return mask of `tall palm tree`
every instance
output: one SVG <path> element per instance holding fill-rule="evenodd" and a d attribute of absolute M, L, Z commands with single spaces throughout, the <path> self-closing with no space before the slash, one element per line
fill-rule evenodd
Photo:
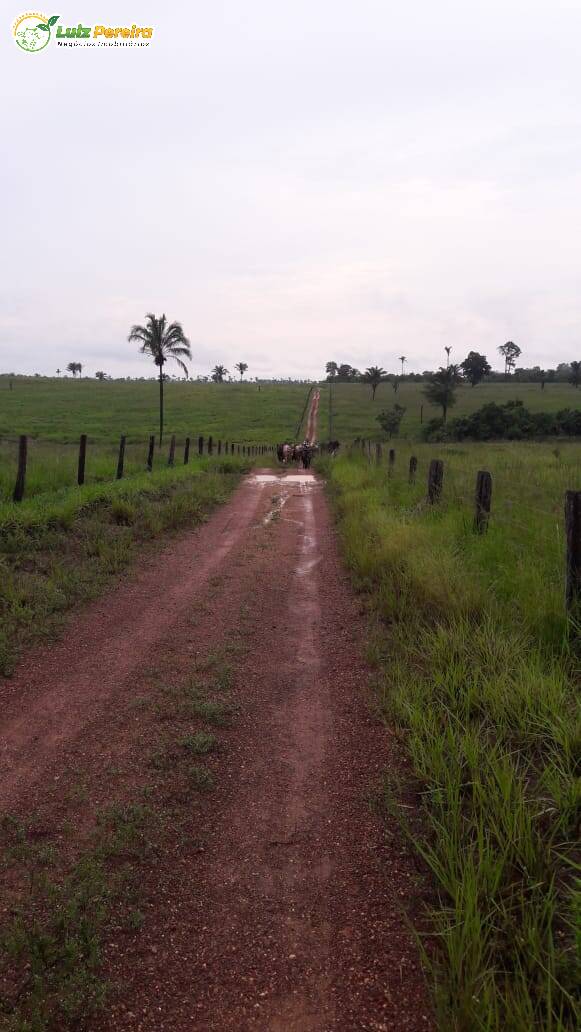
<path fill-rule="evenodd" d="M 61 372 L 60 368 L 59 367 L 56 371 L 58 377 L 59 376 L 60 378 Z"/>
<path fill-rule="evenodd" d="M 244 362 L 240 362 L 235 364 L 235 368 L 239 371 L 240 375 L 240 380 L 242 381 L 244 374 L 248 368 L 248 364 Z"/>
<path fill-rule="evenodd" d="M 407 360 L 405 356 L 400 356 L 399 359 L 402 365 L 402 372 L 401 374 L 403 379 L 404 373 L 404 365 Z"/>
<path fill-rule="evenodd" d="M 76 375 L 78 368 L 78 364 L 75 362 L 69 362 L 67 366 L 67 371 L 72 372 L 74 378 Z"/>
<path fill-rule="evenodd" d="M 229 374 L 227 369 L 224 365 L 218 364 L 212 369 L 212 380 L 217 383 L 224 383 L 224 377 Z"/>
<path fill-rule="evenodd" d="M 452 349 L 452 346 L 445 346 L 444 350 L 446 351 L 447 355 L 447 368 L 449 367 L 450 359 L 450 353 Z"/>
<path fill-rule="evenodd" d="M 369 367 L 363 375 L 363 381 L 367 383 L 371 386 L 372 394 L 372 400 L 374 401 L 377 388 L 386 375 L 386 371 L 381 367 Z"/>
<path fill-rule="evenodd" d="M 188 369 L 182 358 L 186 357 L 191 360 L 190 342 L 185 336 L 181 323 L 173 322 L 168 325 L 165 314 L 160 317 L 148 312 L 145 326 L 137 325 L 133 326 L 128 337 L 129 342 L 138 342 L 140 346 L 140 353 L 149 355 L 159 369 L 159 392 L 160 422 L 159 441 L 161 446 L 163 435 L 164 413 L 164 397 L 163 393 L 164 375 L 163 367 L 167 361 L 172 360 L 176 362 L 188 377 Z"/>

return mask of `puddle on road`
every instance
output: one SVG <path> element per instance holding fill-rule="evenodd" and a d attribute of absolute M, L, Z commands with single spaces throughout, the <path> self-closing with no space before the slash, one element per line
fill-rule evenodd
<path fill-rule="evenodd" d="M 317 482 L 314 474 L 256 474 L 249 476 L 247 482 L 254 484 L 273 484 L 273 483 L 290 486 L 299 485 L 315 485 Z"/>

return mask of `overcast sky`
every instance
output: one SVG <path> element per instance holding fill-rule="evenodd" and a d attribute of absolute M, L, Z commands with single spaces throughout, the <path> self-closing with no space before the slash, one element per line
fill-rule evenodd
<path fill-rule="evenodd" d="M 398 370 L 397 356 L 406 354 L 410 371 L 440 365 L 447 343 L 458 362 L 473 348 L 501 367 L 495 348 L 509 338 L 522 346 L 522 364 L 550 366 L 581 355 L 581 8 L 578 0 L 490 0 L 469 4 L 461 0 L 213 0 L 209 3 L 57 0 L 45 15 L 59 14 L 62 25 L 152 25 L 151 46 L 137 49 L 58 48 L 54 39 L 40 54 L 23 53 L 14 43 L 11 23 L 23 10 L 5 8 L 0 63 L 2 249 L 0 253 L 0 371 L 52 373 L 73 359 L 115 375 L 150 375 L 147 362 L 126 339 L 129 328 L 150 310 L 181 321 L 193 347 L 192 374 L 206 373 L 217 362 L 248 361 L 250 375 L 320 375 L 327 359 Z"/>

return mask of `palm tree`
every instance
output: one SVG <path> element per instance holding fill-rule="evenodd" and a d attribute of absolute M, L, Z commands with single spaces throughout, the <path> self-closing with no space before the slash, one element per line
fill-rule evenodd
<path fill-rule="evenodd" d="M 456 401 L 456 391 L 462 380 L 460 366 L 452 364 L 441 368 L 436 372 L 432 374 L 424 389 L 424 395 L 430 402 L 442 408 L 442 422 L 446 422 L 448 408 L 453 406 Z"/>
<path fill-rule="evenodd" d="M 229 370 L 223 365 L 217 364 L 212 371 L 212 380 L 217 383 L 223 383 L 225 376 L 229 375 Z"/>
<path fill-rule="evenodd" d="M 444 350 L 446 351 L 447 355 L 447 368 L 449 367 L 450 357 L 450 353 L 452 349 L 452 346 L 445 346 Z"/>
<path fill-rule="evenodd" d="M 61 372 L 60 368 L 59 367 L 56 371 L 58 377 L 59 376 L 60 378 Z"/>
<path fill-rule="evenodd" d="M 75 362 L 69 362 L 67 366 L 67 371 L 72 372 L 74 378 L 76 375 L 78 368 L 78 364 Z"/>
<path fill-rule="evenodd" d="M 107 379 L 107 374 L 103 371 L 98 371 L 95 373 L 95 377 L 101 382 L 102 382 Z"/>
<path fill-rule="evenodd" d="M 377 388 L 386 375 L 386 371 L 381 367 L 369 367 L 363 375 L 363 381 L 367 383 L 371 386 L 372 394 L 372 401 L 374 401 Z"/>
<path fill-rule="evenodd" d="M 403 379 L 404 373 L 404 365 L 407 360 L 405 356 L 400 356 L 399 359 L 402 365 L 402 371 L 401 375 Z"/>
<path fill-rule="evenodd" d="M 164 405 L 163 387 L 164 379 L 163 365 L 170 360 L 174 360 L 188 377 L 188 369 L 181 356 L 191 359 L 190 341 L 185 337 L 181 323 L 173 322 L 168 325 L 165 314 L 160 317 L 147 313 L 145 326 L 133 325 L 128 338 L 129 342 L 137 341 L 140 345 L 140 353 L 149 355 L 159 369 L 159 390 L 160 424 L 159 441 L 161 446 L 163 435 Z"/>
<path fill-rule="evenodd" d="M 240 362 L 235 364 L 235 368 L 239 371 L 240 375 L 240 380 L 242 381 L 244 374 L 248 368 L 248 364 L 244 362 Z"/>

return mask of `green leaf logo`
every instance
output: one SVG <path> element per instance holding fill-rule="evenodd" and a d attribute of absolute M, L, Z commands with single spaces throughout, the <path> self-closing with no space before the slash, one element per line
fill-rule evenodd
<path fill-rule="evenodd" d="M 44 23 L 40 23 L 35 27 L 43 31 L 50 32 L 49 26 Z"/>
<path fill-rule="evenodd" d="M 53 26 L 58 20 L 60 16 L 56 15 L 58 16 L 51 16 L 48 20 L 48 24 L 49 26 Z"/>

